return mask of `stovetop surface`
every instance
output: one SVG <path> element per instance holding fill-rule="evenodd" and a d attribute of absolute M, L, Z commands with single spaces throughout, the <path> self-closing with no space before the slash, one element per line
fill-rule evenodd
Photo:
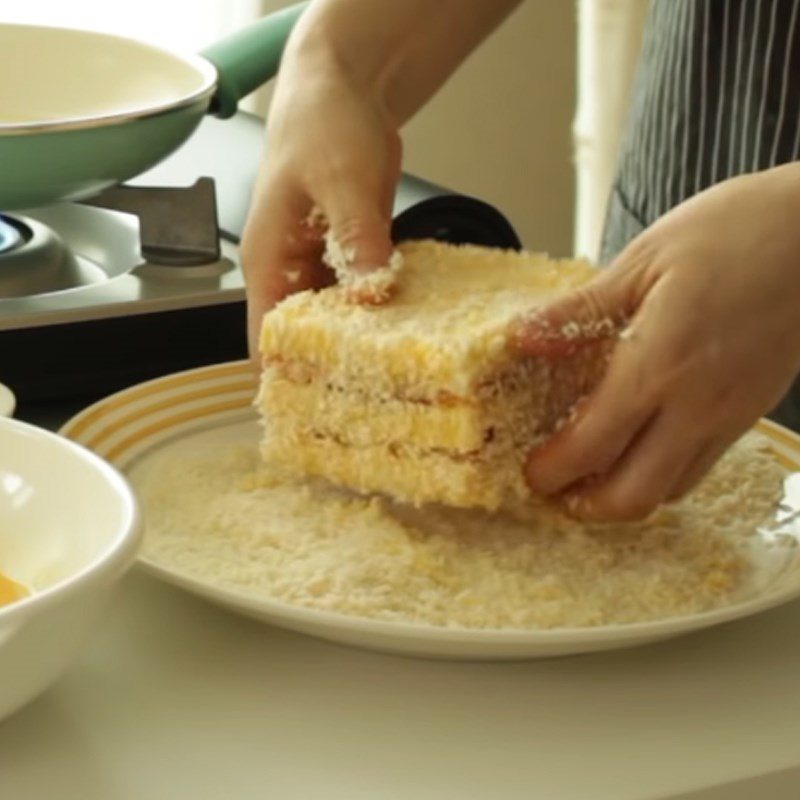
<path fill-rule="evenodd" d="M 128 192 L 143 192 L 142 187 L 167 187 L 176 194 L 187 193 L 200 177 L 208 178 L 217 206 L 212 211 L 213 240 L 219 239 L 218 255 L 196 264 L 163 265 L 147 258 L 143 240 L 140 244 L 140 222 L 136 215 L 74 202 L 15 212 L 11 218 L 29 229 L 40 224 L 55 233 L 77 263 L 71 267 L 72 274 L 66 282 L 55 275 L 42 277 L 54 283 L 43 288 L 35 282 L 25 292 L 2 282 L 9 276 L 7 256 L 20 254 L 20 249 L 0 256 L 0 270 L 6 257 L 5 272 L 0 272 L 0 331 L 102 318 L 241 301 L 244 295 L 244 284 L 238 261 L 237 245 L 247 211 L 247 206 L 262 147 L 262 120 L 241 113 L 231 120 L 205 119 L 193 137 L 166 160 L 130 183 Z M 27 264 L 18 276 L 34 279 L 32 267 L 40 268 L 42 264 Z M 182 201 L 189 207 L 190 198 L 179 198 L 173 209 L 179 211 Z M 162 231 L 168 234 L 171 225 L 162 223 Z M 213 218 L 219 219 L 219 233 Z"/>
<path fill-rule="evenodd" d="M 244 295 L 244 281 L 239 267 L 236 245 L 227 241 L 221 241 L 221 257 L 209 263 L 199 265 L 169 266 L 144 262 L 140 253 L 138 220 L 130 214 L 66 203 L 23 212 L 17 218 L 24 222 L 38 222 L 57 233 L 69 252 L 77 259 L 83 274 L 79 285 L 20 296 L 0 298 L 0 331 L 35 326 L 63 324 L 69 322 L 206 305 L 241 300 Z"/>

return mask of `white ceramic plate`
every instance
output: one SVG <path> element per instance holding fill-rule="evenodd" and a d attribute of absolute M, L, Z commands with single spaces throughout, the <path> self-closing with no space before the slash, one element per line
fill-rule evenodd
<path fill-rule="evenodd" d="M 773 551 L 768 579 L 761 582 L 761 589 L 745 601 L 702 613 L 642 623 L 599 627 L 540 630 L 486 630 L 448 629 L 427 625 L 377 621 L 301 607 L 253 596 L 203 580 L 169 566 L 142 557 L 139 561 L 148 571 L 173 584 L 237 612 L 274 624 L 342 643 L 389 652 L 441 658 L 495 660 L 545 657 L 619 648 L 664 639 L 750 615 L 778 605 L 800 595 L 800 549 L 792 526 L 777 559 Z M 144 383 L 106 398 L 81 412 L 64 426 L 61 432 L 100 454 L 124 472 L 149 460 L 205 445 L 253 442 L 259 434 L 252 402 L 256 382 L 247 362 L 236 362 L 197 369 Z M 790 470 L 800 469 L 800 437 L 770 422 L 761 422 L 758 428 L 770 439 L 777 459 Z"/>

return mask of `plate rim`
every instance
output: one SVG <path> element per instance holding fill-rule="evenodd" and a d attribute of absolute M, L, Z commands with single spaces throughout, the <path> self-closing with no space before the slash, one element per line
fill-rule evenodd
<path fill-rule="evenodd" d="M 244 591 L 160 564 L 140 552 L 136 558 L 136 565 L 155 578 L 204 599 L 261 619 L 269 618 L 279 625 L 278 619 L 305 625 L 404 640 L 422 640 L 426 643 L 517 646 L 598 644 L 610 639 L 620 641 L 665 638 L 674 634 L 685 634 L 755 615 L 800 597 L 800 578 L 796 583 L 753 598 L 691 614 L 683 614 L 636 622 L 589 626 L 562 626 L 551 628 L 477 628 L 365 617 L 292 603 Z M 236 368 L 245 372 L 252 362 L 243 359 L 206 365 L 147 380 L 118 391 L 96 401 L 75 414 L 59 428 L 58 433 L 72 440 L 71 431 L 111 402 L 115 403 L 135 391 L 165 385 L 164 390 L 169 391 L 169 380 L 194 376 L 211 378 L 223 368 Z M 795 450 L 795 457 L 800 463 L 800 434 L 763 417 L 755 426 L 774 444 Z M 128 471 L 131 465 L 121 466 L 112 460 L 111 464 L 129 480 Z M 136 462 L 151 449 L 162 443 L 163 437 L 135 457 Z M 225 411 L 216 420 L 215 427 L 224 426 Z M 242 424 L 241 410 L 235 424 Z M 253 409 L 253 422 L 257 424 L 257 415 Z M 254 392 L 258 386 L 254 371 Z"/>

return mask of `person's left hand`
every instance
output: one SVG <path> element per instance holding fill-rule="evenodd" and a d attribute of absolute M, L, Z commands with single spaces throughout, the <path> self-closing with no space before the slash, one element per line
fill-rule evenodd
<path fill-rule="evenodd" d="M 777 404 L 800 368 L 800 165 L 793 164 L 725 181 L 676 207 L 630 243 L 613 264 L 591 283 L 541 312 L 520 329 L 515 342 L 523 353 L 554 358 L 581 344 L 581 338 L 568 340 L 558 335 L 566 322 L 575 320 L 590 338 L 599 321 L 609 318 L 629 325 L 614 348 L 605 377 L 564 427 L 530 455 L 525 474 L 534 492 L 563 497 L 572 513 L 585 519 L 624 520 L 645 517 L 661 503 L 678 499 L 691 489 L 734 441 Z"/>

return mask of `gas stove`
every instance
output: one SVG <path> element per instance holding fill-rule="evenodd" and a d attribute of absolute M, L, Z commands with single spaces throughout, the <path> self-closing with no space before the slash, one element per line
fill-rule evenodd
<path fill-rule="evenodd" d="M 214 183 L 210 178 L 203 178 L 186 188 L 160 188 L 114 187 L 86 203 L 64 203 L 0 217 L 0 330 L 19 329 L 220 303 L 227 299 L 240 299 L 243 285 L 233 242 L 222 240 L 217 224 Z"/>
<path fill-rule="evenodd" d="M 0 215 L 0 379 L 17 393 L 19 417 L 36 420 L 49 408 L 77 407 L 130 384 L 183 369 L 246 356 L 244 286 L 237 248 L 262 150 L 263 121 L 241 112 L 226 122 L 207 117 L 189 141 L 164 162 L 125 186 L 114 187 L 86 201 L 59 204 Z M 499 210 L 474 198 L 460 195 L 413 176 L 403 175 L 395 200 L 393 231 L 394 239 L 427 238 L 517 248 L 520 240 Z"/>

